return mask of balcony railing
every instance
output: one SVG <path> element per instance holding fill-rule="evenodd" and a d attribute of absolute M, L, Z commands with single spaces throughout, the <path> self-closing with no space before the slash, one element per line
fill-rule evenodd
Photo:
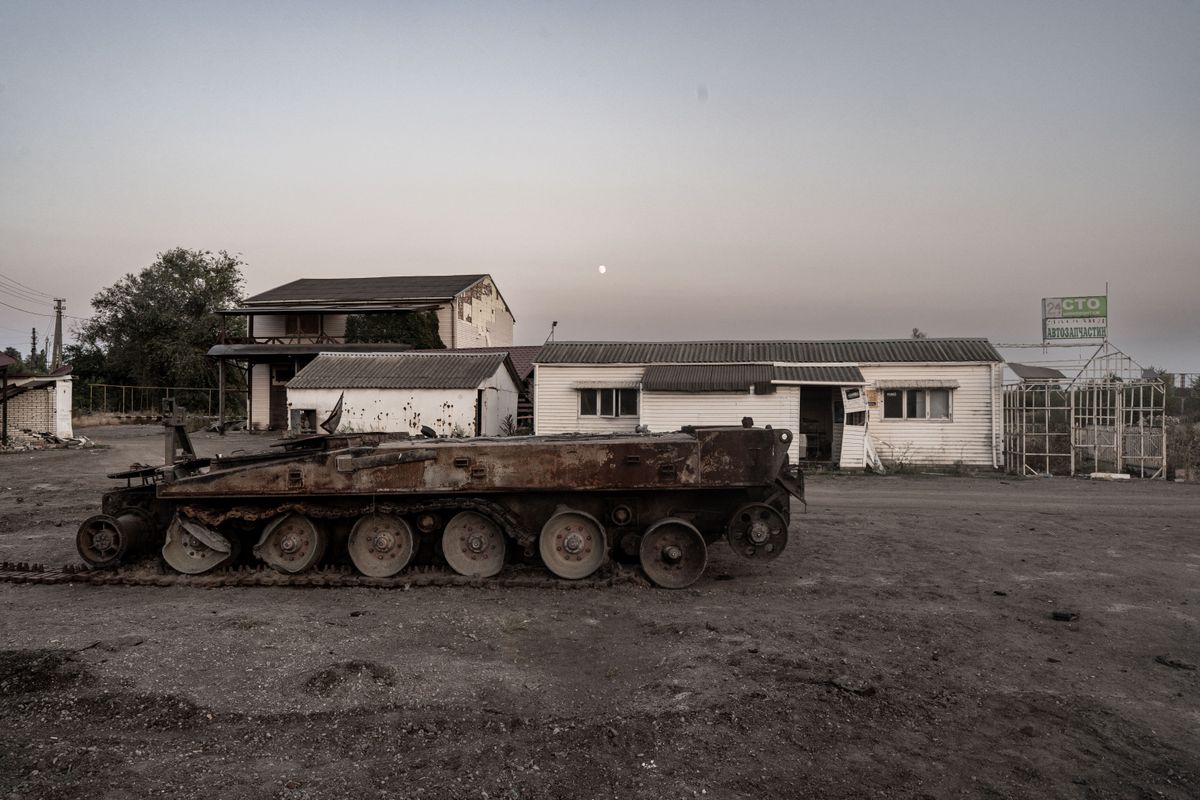
<path fill-rule="evenodd" d="M 320 334 L 291 334 L 279 336 L 243 336 L 223 335 L 219 336 L 218 344 L 254 344 L 277 345 L 302 344 L 337 344 L 344 343 L 344 337 L 334 337 L 324 333 Z"/>

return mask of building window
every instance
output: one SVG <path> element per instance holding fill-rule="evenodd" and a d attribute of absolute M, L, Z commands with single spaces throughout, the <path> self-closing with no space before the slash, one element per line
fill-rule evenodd
<path fill-rule="evenodd" d="M 890 389 L 884 391 L 883 419 L 918 419 L 947 420 L 951 418 L 951 390 L 943 388 L 933 388 L 929 389 Z"/>
<path fill-rule="evenodd" d="M 623 417 L 638 416 L 638 390 L 633 388 L 622 389 L 612 388 L 603 388 L 599 389 L 580 389 L 580 416 Z"/>
<path fill-rule="evenodd" d="M 287 336 L 312 335 L 317 335 L 320 331 L 320 315 L 316 314 L 294 314 L 285 316 L 285 328 Z"/>
<path fill-rule="evenodd" d="M 272 366 L 270 374 L 271 384 L 275 386 L 284 386 L 295 377 L 295 368 L 291 365 L 280 365 L 278 366 Z"/>

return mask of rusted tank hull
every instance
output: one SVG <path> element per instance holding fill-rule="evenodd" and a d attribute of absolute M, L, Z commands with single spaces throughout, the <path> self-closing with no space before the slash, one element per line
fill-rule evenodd
<path fill-rule="evenodd" d="M 789 431 L 730 429 L 702 429 L 693 434 L 614 437 L 531 437 L 527 438 L 400 441 L 371 446 L 267 456 L 264 460 L 236 460 L 162 484 L 157 493 L 162 498 L 228 497 L 370 494 L 437 494 L 548 491 L 584 492 L 629 489 L 682 489 L 769 486 L 775 482 L 785 463 Z"/>
<path fill-rule="evenodd" d="M 187 461 L 153 473 L 133 472 L 147 484 L 109 492 L 104 501 L 105 520 L 91 522 L 102 543 L 125 521 L 140 526 L 121 540 L 142 541 L 147 525 L 162 532 L 155 538 L 170 566 L 192 574 L 255 556 L 283 572 L 300 572 L 322 562 L 351 562 L 366 575 L 387 575 L 411 563 L 441 562 L 464 574 L 491 576 L 513 561 L 541 561 L 560 578 L 583 578 L 611 558 L 639 561 L 653 581 L 663 586 L 689 585 L 703 571 L 708 547 L 725 538 L 744 557 L 772 560 L 786 544 L 791 498 L 802 493 L 786 469 L 789 431 L 723 427 L 660 435 L 537 437 L 499 439 L 358 441 L 351 437 L 329 437 L 301 447 L 228 459 Z"/>

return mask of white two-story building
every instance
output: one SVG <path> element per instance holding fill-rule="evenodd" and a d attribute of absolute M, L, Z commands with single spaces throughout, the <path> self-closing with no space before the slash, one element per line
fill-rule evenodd
<path fill-rule="evenodd" d="M 248 427 L 257 430 L 283 430 L 288 427 L 287 384 L 320 353 L 354 352 L 387 353 L 412 349 L 408 344 L 396 342 L 356 342 L 347 340 L 347 323 L 352 315 L 430 312 L 435 315 L 442 344 L 449 349 L 511 346 L 515 322 L 512 312 L 489 274 L 300 279 L 252 296 L 238 308 L 222 310 L 221 314 L 246 316 L 246 336 L 226 336 L 208 352 L 224 367 L 231 361 L 246 366 L 249 389 Z"/>

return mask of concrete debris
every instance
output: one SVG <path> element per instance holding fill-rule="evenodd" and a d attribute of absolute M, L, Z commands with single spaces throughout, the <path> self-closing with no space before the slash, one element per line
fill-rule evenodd
<path fill-rule="evenodd" d="M 80 448 L 89 448 L 94 446 L 92 440 L 86 437 L 61 437 L 48 432 L 40 432 L 29 429 L 22 429 L 18 431 L 9 430 L 9 440 L 7 446 L 0 445 L 0 452 L 24 452 L 49 449 Z"/>
<path fill-rule="evenodd" d="M 226 420 L 223 427 L 224 431 L 228 432 L 233 431 L 243 431 L 247 430 L 247 419 L 243 418 Z M 222 429 L 222 424 L 218 421 L 213 423 L 206 428 L 206 432 L 220 433 Z"/>

